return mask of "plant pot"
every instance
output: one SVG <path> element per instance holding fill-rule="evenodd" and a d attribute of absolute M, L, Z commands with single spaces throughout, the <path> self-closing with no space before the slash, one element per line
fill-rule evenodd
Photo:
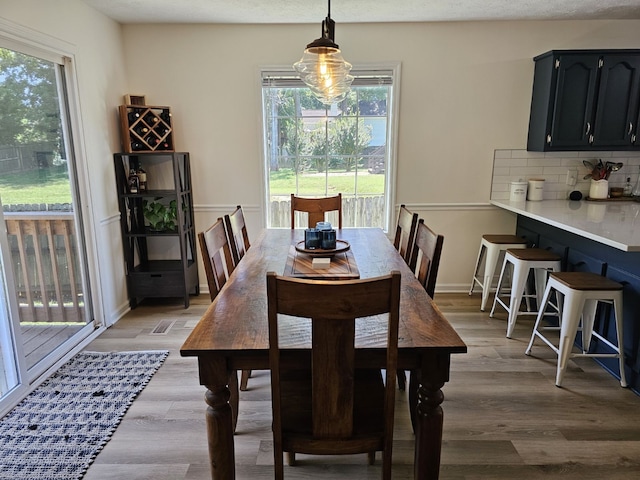
<path fill-rule="evenodd" d="M 604 179 L 598 180 L 592 180 L 591 181 L 589 193 L 589 198 L 596 199 L 607 199 L 609 191 L 608 180 Z"/>

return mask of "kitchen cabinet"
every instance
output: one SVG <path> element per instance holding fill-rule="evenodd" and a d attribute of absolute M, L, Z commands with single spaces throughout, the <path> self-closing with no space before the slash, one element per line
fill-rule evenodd
<path fill-rule="evenodd" d="M 199 287 L 196 254 L 196 235 L 194 221 L 189 152 L 163 152 L 159 153 L 115 153 L 114 159 L 127 287 L 131 308 L 135 308 L 140 300 L 147 297 L 182 297 L 187 309 L 190 294 L 199 295 Z M 146 181 L 145 188 L 131 187 L 131 172 L 140 172 L 145 171 Z"/>
<path fill-rule="evenodd" d="M 640 50 L 565 50 L 548 52 L 535 58 L 534 78 L 527 149 L 533 151 L 601 150 L 632 150 L 640 148 L 638 120 L 640 100 Z"/>

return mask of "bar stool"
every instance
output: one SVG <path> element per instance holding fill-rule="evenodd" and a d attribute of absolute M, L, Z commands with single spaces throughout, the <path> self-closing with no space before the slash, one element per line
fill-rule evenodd
<path fill-rule="evenodd" d="M 550 274 L 530 341 L 525 353 L 530 356 L 535 337 L 538 337 L 552 349 L 558 356 L 556 379 L 556 386 L 561 386 L 569 358 L 576 357 L 598 357 L 619 358 L 620 380 L 622 388 L 627 386 L 624 368 L 623 317 L 622 297 L 623 289 L 622 285 L 607 278 L 593 273 L 579 272 L 555 272 Z M 562 313 L 560 327 L 545 327 L 542 329 L 560 330 L 558 348 L 547 338 L 541 332 L 540 324 L 552 290 L 561 293 L 564 298 L 561 308 Z M 615 321 L 617 340 L 617 346 L 593 330 L 594 321 L 598 302 L 612 303 L 615 316 Z M 592 335 L 612 349 L 616 353 L 588 353 Z M 582 319 L 582 353 L 573 353 L 572 348 L 579 326 Z"/>
<path fill-rule="evenodd" d="M 526 240 L 520 237 L 513 235 L 499 235 L 487 234 L 482 236 L 481 243 L 474 272 L 471 283 L 469 295 L 472 295 L 476 282 L 482 289 L 481 311 L 485 311 L 485 309 L 493 281 L 494 274 L 500 258 L 500 254 L 508 249 L 526 248 Z M 483 275 L 480 281 L 479 272 L 483 258 L 485 258 Z"/>
<path fill-rule="evenodd" d="M 508 312 L 508 321 L 506 337 L 511 339 L 518 315 L 537 315 L 538 311 L 532 311 L 528 300 L 532 297 L 536 298 L 538 307 L 540 306 L 546 283 L 548 271 L 559 272 L 561 268 L 561 257 L 553 252 L 537 248 L 529 248 L 510 249 L 506 251 L 491 311 L 489 316 L 493 318 L 496 304 L 500 304 Z M 505 274 L 510 264 L 512 270 L 511 279 L 510 298 L 508 306 L 500 297 L 502 289 L 505 283 Z M 534 274 L 535 284 L 535 294 L 525 294 L 527 281 L 532 270 Z M 520 313 L 520 308 L 523 297 L 527 300 L 527 311 Z"/>

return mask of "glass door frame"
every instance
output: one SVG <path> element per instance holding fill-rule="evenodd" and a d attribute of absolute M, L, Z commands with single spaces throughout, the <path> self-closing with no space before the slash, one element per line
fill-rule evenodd
<path fill-rule="evenodd" d="M 0 47 L 53 62 L 57 67 L 56 71 L 63 137 L 70 161 L 68 170 L 74 211 L 74 222 L 77 239 L 76 244 L 80 255 L 79 264 L 82 279 L 86 325 L 66 342 L 51 351 L 43 360 L 27 370 L 22 347 L 19 320 L 15 298 L 9 302 L 11 321 L 11 339 L 13 343 L 13 353 L 18 369 L 18 385 L 0 401 L 0 417 L 30 390 L 31 390 L 99 333 L 104 316 L 101 302 L 93 299 L 101 299 L 97 241 L 90 205 L 89 182 L 77 80 L 74 46 L 61 40 L 0 19 Z M 9 253 L 4 217 L 0 211 L 1 224 L 0 231 L 0 244 L 5 244 L 4 258 L 9 258 Z M 7 289 L 9 296 L 15 292 L 13 272 L 9 271 L 5 278 L 11 279 Z"/>

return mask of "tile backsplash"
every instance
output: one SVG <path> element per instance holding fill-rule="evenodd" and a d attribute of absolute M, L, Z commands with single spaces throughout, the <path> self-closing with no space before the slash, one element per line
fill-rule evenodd
<path fill-rule="evenodd" d="M 543 199 L 566 199 L 571 191 L 580 190 L 584 196 L 588 195 L 591 180 L 582 178 L 591 171 L 583 165 L 583 160 L 619 162 L 623 163 L 623 167 L 617 172 L 612 172 L 609 178 L 609 187 L 624 187 L 627 177 L 634 186 L 640 174 L 640 152 L 601 151 L 597 152 L 532 152 L 524 150 L 495 150 L 494 155 L 491 194 L 490 199 L 495 200 L 509 200 L 510 194 L 510 182 L 521 180 L 526 181 L 533 178 L 545 180 Z M 568 171 L 576 172 L 577 182 L 575 186 L 566 185 Z"/>

